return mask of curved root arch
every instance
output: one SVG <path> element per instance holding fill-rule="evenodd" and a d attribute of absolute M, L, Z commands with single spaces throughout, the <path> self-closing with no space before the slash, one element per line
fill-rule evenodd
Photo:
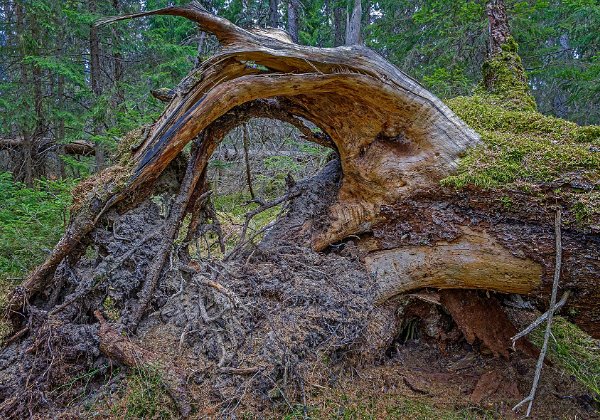
<path fill-rule="evenodd" d="M 376 219 L 381 205 L 397 201 L 410 192 L 436 183 L 454 169 L 459 156 L 468 147 L 478 143 L 478 136 L 463 123 L 437 98 L 375 53 L 364 47 L 314 48 L 293 44 L 277 30 L 247 31 L 209 13 L 194 2 L 184 7 L 172 7 L 139 14 L 105 19 L 101 24 L 147 15 L 172 15 L 185 17 L 196 22 L 202 30 L 213 33 L 222 44 L 222 50 L 189 75 L 176 90 L 175 96 L 135 154 L 136 170 L 127 188 L 112 200 L 112 204 L 143 184 L 152 182 L 181 151 L 185 145 L 202 133 L 210 125 L 236 107 L 257 100 L 276 98 L 275 108 L 292 120 L 308 119 L 324 131 L 327 143 L 331 142 L 339 153 L 344 175 L 337 202 L 330 208 L 330 224 L 325 231 L 316 233 L 313 242 L 315 248 L 320 249 L 347 236 L 367 229 Z M 324 137 L 308 136 L 309 140 L 320 142 Z"/>

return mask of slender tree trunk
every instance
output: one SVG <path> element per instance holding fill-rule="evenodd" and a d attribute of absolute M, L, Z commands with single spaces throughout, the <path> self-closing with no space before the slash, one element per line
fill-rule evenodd
<path fill-rule="evenodd" d="M 335 4 L 333 11 L 333 43 L 334 47 L 344 45 L 345 39 L 345 24 L 346 20 L 345 15 L 346 11 L 345 8 L 338 6 L 340 5 Z"/>
<path fill-rule="evenodd" d="M 29 161 L 27 165 L 26 179 L 25 181 L 27 185 L 32 185 L 33 181 L 36 162 L 36 151 L 39 140 L 43 138 L 46 130 L 45 127 L 46 123 L 43 108 L 43 76 L 41 67 L 34 63 L 31 70 L 32 76 L 35 123 L 33 134 L 29 137 L 27 154 Z M 38 45 L 42 38 L 39 25 L 35 20 L 31 24 L 32 35 L 34 47 L 32 52 L 35 55 L 39 54 Z M 39 163 L 43 166 L 43 162 Z"/>
<path fill-rule="evenodd" d="M 100 65 L 100 46 L 97 27 L 92 26 L 90 29 L 90 83 L 92 92 L 96 101 L 102 94 L 102 89 L 100 81 L 100 76 L 101 72 Z M 97 143 L 95 157 L 96 171 L 102 170 L 105 166 L 105 157 L 103 145 Z M 95 137 L 101 133 L 100 125 L 101 123 L 98 116 L 94 116 L 93 125 L 93 133 Z M 93 14 L 96 12 L 96 0 L 89 0 L 88 3 L 89 12 Z"/>
<path fill-rule="evenodd" d="M 242 128 L 243 136 L 242 135 L 243 140 L 244 158 L 246 175 L 247 183 L 249 190 L 251 198 L 255 200 L 255 194 L 253 189 L 251 173 L 251 169 L 249 159 L 249 132 L 248 125 L 244 124 Z"/>
<path fill-rule="evenodd" d="M 195 68 L 200 67 L 203 62 L 205 58 L 205 45 L 207 41 L 207 32 L 203 31 L 198 27 L 198 35 L 199 37 L 197 51 L 197 55 L 195 61 Z M 212 10 L 212 0 L 207 0 L 204 2 L 204 6 L 211 10 Z"/>
<path fill-rule="evenodd" d="M 370 23 L 371 4 L 368 0 L 364 5 L 364 10 L 362 10 L 362 17 L 361 22 L 362 28 L 366 28 L 368 27 Z"/>
<path fill-rule="evenodd" d="M 298 42 L 299 24 L 299 0 L 288 0 L 288 31 L 293 41 L 296 43 Z"/>
<path fill-rule="evenodd" d="M 65 168 L 64 163 L 61 157 L 64 153 L 64 148 L 63 144 L 65 137 L 65 122 L 64 117 L 59 115 L 56 128 L 56 133 L 57 153 L 56 151 L 58 173 L 61 178 L 65 178 Z M 65 79 L 63 75 L 58 75 L 57 92 L 57 96 L 60 106 L 62 107 L 64 103 L 65 95 Z"/>
<path fill-rule="evenodd" d="M 354 4 L 352 12 L 348 20 L 346 30 L 346 38 L 345 45 L 355 45 L 361 43 L 361 31 L 362 9 L 362 5 L 361 0 L 354 0 Z"/>
<path fill-rule="evenodd" d="M 488 18 L 489 38 L 489 56 L 492 57 L 498 54 L 502 51 L 502 46 L 510 36 L 510 29 L 505 5 L 503 0 L 490 0 L 487 4 L 486 10 Z"/>
<path fill-rule="evenodd" d="M 32 175 L 33 167 L 31 137 L 31 132 L 25 127 L 19 127 L 20 134 L 23 136 L 23 145 L 21 149 L 22 155 L 22 169 L 19 171 L 20 177 L 26 185 L 30 186 L 32 183 L 33 173 Z M 25 11 L 21 2 L 15 2 L 16 28 L 16 32 L 18 40 L 17 46 L 19 54 L 23 59 L 27 54 L 24 38 L 25 22 Z M 29 72 L 24 60 L 20 60 L 20 85 L 28 89 L 29 85 Z"/>
<path fill-rule="evenodd" d="M 269 0 L 269 14 L 268 25 L 273 28 L 277 28 L 278 26 L 279 21 L 278 8 L 278 0 Z"/>
<path fill-rule="evenodd" d="M 113 109 L 116 109 L 120 104 L 124 102 L 125 96 L 121 83 L 124 74 L 123 57 L 118 47 L 120 42 L 121 35 L 117 26 L 113 26 L 111 29 L 113 44 L 113 52 L 112 56 L 113 62 L 113 88 L 114 90 L 112 100 Z M 113 0 L 113 9 L 115 10 L 115 14 L 122 14 L 121 7 L 119 0 Z"/>

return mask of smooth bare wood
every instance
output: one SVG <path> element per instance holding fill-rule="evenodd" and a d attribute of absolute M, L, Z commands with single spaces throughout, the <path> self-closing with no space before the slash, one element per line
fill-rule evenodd
<path fill-rule="evenodd" d="M 407 291 L 428 287 L 443 289 L 480 289 L 508 293 L 527 294 L 541 285 L 542 266 L 531 260 L 516 257 L 485 231 L 473 231 L 464 227 L 464 234 L 457 240 L 450 242 L 438 242 L 431 246 L 414 246 L 374 252 L 368 255 L 365 260 L 367 267 L 378 283 L 378 301 L 383 302 L 394 296 Z"/>

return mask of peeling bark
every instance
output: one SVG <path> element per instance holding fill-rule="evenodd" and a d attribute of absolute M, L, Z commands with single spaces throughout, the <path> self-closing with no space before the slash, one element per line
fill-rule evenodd
<path fill-rule="evenodd" d="M 144 15 L 165 14 L 184 16 L 197 22 L 202 30 L 214 33 L 223 45 L 222 50 L 187 77 L 177 89 L 177 93 L 136 154 L 137 167 L 128 187 L 115 201 L 130 193 L 142 184 L 152 182 L 187 143 L 216 119 L 242 104 L 260 99 L 278 98 L 284 111 L 293 117 L 311 120 L 330 138 L 340 155 L 344 175 L 337 202 L 331 206 L 329 227 L 314 236 L 313 243 L 314 249 L 322 249 L 348 235 L 367 230 L 378 218 L 380 205 L 394 202 L 416 190 L 435 184 L 455 168 L 458 158 L 469 147 L 479 143 L 478 136 L 463 123 L 438 99 L 409 77 L 365 47 L 326 49 L 299 46 L 279 37 L 277 33 L 251 33 L 208 13 L 194 3 L 185 7 L 173 7 L 131 16 L 108 19 L 107 22 Z"/>

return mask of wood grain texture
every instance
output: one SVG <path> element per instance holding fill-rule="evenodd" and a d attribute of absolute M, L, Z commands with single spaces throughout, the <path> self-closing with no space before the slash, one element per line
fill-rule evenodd
<path fill-rule="evenodd" d="M 240 106 L 257 100 L 278 99 L 282 110 L 291 118 L 301 118 L 311 121 L 329 138 L 340 155 L 343 177 L 337 200 L 330 208 L 328 227 L 314 236 L 313 247 L 320 250 L 349 235 L 368 230 L 379 218 L 379 210 L 382 205 L 396 202 L 414 191 L 436 183 L 455 169 L 458 160 L 467 148 L 479 143 L 479 137 L 437 98 L 411 78 L 369 49 L 361 46 L 330 48 L 318 48 L 296 45 L 278 31 L 246 31 L 221 18 L 209 14 L 193 2 L 187 6 L 166 8 L 141 15 L 175 15 L 194 20 L 202 30 L 214 33 L 221 42 L 223 49 L 196 69 L 176 88 L 173 98 L 135 155 L 137 167 L 128 187 L 120 196 L 125 196 L 143 184 L 153 182 L 186 145 L 215 121 Z M 140 15 L 107 19 L 107 22 Z"/>

